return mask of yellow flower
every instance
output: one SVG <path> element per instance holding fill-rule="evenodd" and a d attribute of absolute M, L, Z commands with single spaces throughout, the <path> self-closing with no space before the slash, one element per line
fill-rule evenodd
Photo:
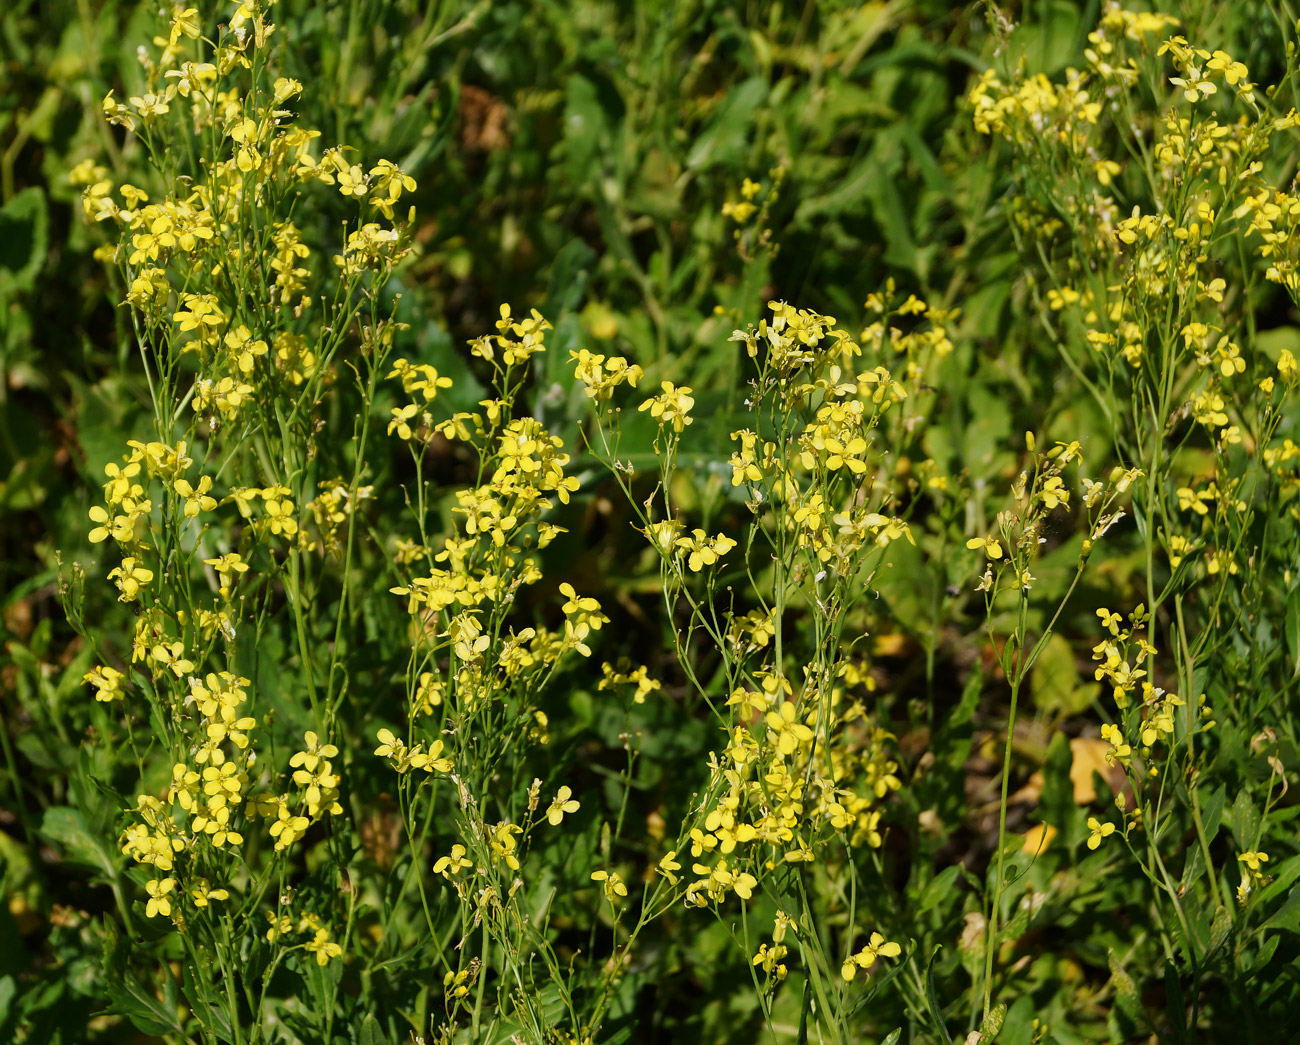
<path fill-rule="evenodd" d="M 146 890 L 150 898 L 146 906 L 146 915 L 151 918 L 160 915 L 165 917 L 170 915 L 172 910 L 169 895 L 175 890 L 177 883 L 174 878 L 168 877 L 161 880 L 152 880 L 146 883 Z"/>
<path fill-rule="evenodd" d="M 693 572 L 699 572 L 707 566 L 712 566 L 735 547 L 737 542 L 733 539 L 721 534 L 715 537 L 709 537 L 703 529 L 696 528 L 692 532 L 692 536 L 677 539 L 674 544 L 688 554 L 687 567 Z"/>
<path fill-rule="evenodd" d="M 548 822 L 553 826 L 559 825 L 566 813 L 576 812 L 581 804 L 576 800 L 571 799 L 571 789 L 567 786 L 560 786 L 556 797 L 550 805 L 546 814 Z"/>
<path fill-rule="evenodd" d="M 110 516 L 102 506 L 94 506 L 89 509 L 89 518 L 98 525 L 90 531 L 89 540 L 93 543 L 101 543 L 111 536 L 120 544 L 128 543 L 132 540 L 134 533 L 134 518 L 130 515 Z"/>
<path fill-rule="evenodd" d="M 449 855 L 441 857 L 434 863 L 433 868 L 434 873 L 440 874 L 449 879 L 465 868 L 472 866 L 472 861 L 466 858 L 466 847 L 459 844 L 454 844 Z"/>
<path fill-rule="evenodd" d="M 1091 832 L 1086 844 L 1090 850 L 1096 850 L 1100 845 L 1102 840 L 1115 832 L 1116 828 L 1114 824 L 1109 822 L 1101 823 L 1094 817 L 1088 817 L 1087 825 Z"/>
<path fill-rule="evenodd" d="M 169 43 L 174 45 L 184 36 L 193 39 L 198 39 L 201 32 L 201 27 L 199 19 L 199 12 L 197 8 L 180 8 L 178 4 L 174 9 L 169 36 Z"/>
<path fill-rule="evenodd" d="M 752 960 L 752 965 L 762 967 L 765 973 L 772 974 L 778 979 L 784 979 L 787 972 L 786 966 L 780 962 L 788 952 L 788 948 L 782 945 L 775 945 L 770 947 L 764 942 Z"/>
<path fill-rule="evenodd" d="M 966 547 L 971 550 L 983 549 L 988 559 L 993 560 L 1000 559 L 1004 553 L 1001 545 L 994 537 L 978 537 L 967 540 Z"/>
<path fill-rule="evenodd" d="M 330 960 L 341 955 L 342 949 L 338 944 L 331 941 L 328 930 L 322 928 L 315 931 L 314 939 L 302 945 L 309 952 L 315 954 L 317 965 L 326 966 Z"/>
<path fill-rule="evenodd" d="M 174 491 L 185 501 L 183 512 L 184 516 L 188 518 L 196 517 L 202 511 L 213 511 L 217 506 L 217 500 L 210 496 L 208 492 L 212 486 L 211 476 L 203 475 L 196 488 L 183 478 L 176 479 L 173 484 Z"/>
<path fill-rule="evenodd" d="M 661 394 L 645 401 L 638 407 L 639 411 L 649 410 L 652 416 L 659 421 L 660 425 L 671 424 L 675 433 L 681 433 L 687 425 L 693 423 L 689 413 L 695 402 L 690 393 L 694 390 L 687 386 L 679 387 L 668 381 L 662 381 L 661 386 Z"/>
<path fill-rule="evenodd" d="M 1248 69 L 1244 64 L 1238 61 L 1233 61 L 1231 57 L 1222 50 L 1215 50 L 1206 65 L 1208 69 L 1221 73 L 1229 85 L 1234 85 L 1245 78 L 1248 74 Z"/>
<path fill-rule="evenodd" d="M 97 666 L 83 675 L 83 681 L 92 684 L 96 689 L 95 697 L 97 701 L 107 702 L 123 699 L 122 681 L 125 676 L 120 672 L 108 666 Z"/>
<path fill-rule="evenodd" d="M 154 576 L 152 571 L 137 564 L 137 560 L 133 557 L 125 557 L 122 562 L 121 566 L 109 572 L 108 579 L 116 579 L 116 585 L 121 593 L 118 601 L 127 602 L 137 598 L 143 586 L 153 580 Z"/>
<path fill-rule="evenodd" d="M 1125 742 L 1120 729 L 1114 725 L 1108 724 L 1101 727 L 1101 737 L 1111 746 L 1105 756 L 1108 763 L 1113 765 L 1115 757 L 1126 758 L 1131 755 L 1131 746 Z"/>
<path fill-rule="evenodd" d="M 757 208 L 753 203 L 747 201 L 737 202 L 730 201 L 723 204 L 722 213 L 724 217 L 729 217 L 739 223 L 743 223 L 756 212 Z"/>
<path fill-rule="evenodd" d="M 205 907 L 213 900 L 224 900 L 228 898 L 229 894 L 227 890 L 222 888 L 212 889 L 207 878 L 198 878 L 191 890 L 191 898 L 196 907 Z"/>
<path fill-rule="evenodd" d="M 814 736 L 813 730 L 796 719 L 797 712 L 794 704 L 788 700 L 781 704 L 779 711 L 767 712 L 766 719 L 769 729 L 776 733 L 778 748 L 782 755 L 788 756 L 794 753 L 801 742 L 810 742 Z"/>
<path fill-rule="evenodd" d="M 605 895 L 611 904 L 618 904 L 627 894 L 627 887 L 618 873 L 604 870 L 597 870 L 590 875 L 591 880 L 603 883 L 602 887 Z"/>
<path fill-rule="evenodd" d="M 1120 173 L 1121 169 L 1120 165 L 1112 160 L 1104 159 L 1097 161 L 1094 165 L 1094 170 L 1099 184 L 1105 187 L 1111 184 L 1113 178 Z"/>
<path fill-rule="evenodd" d="M 841 975 L 846 982 L 852 982 L 858 969 L 868 970 L 881 957 L 897 958 L 901 953 L 901 946 L 894 942 L 887 942 L 879 932 L 873 932 L 866 947 L 846 959 L 842 966 Z"/>
<path fill-rule="evenodd" d="M 288 807 L 284 798 L 276 799 L 276 819 L 269 828 L 269 834 L 275 841 L 275 851 L 283 851 L 304 835 L 310 825 L 308 818 L 291 812 Z"/>
<path fill-rule="evenodd" d="M 1046 479 L 1039 491 L 1039 496 L 1045 508 L 1050 511 L 1061 505 L 1068 505 L 1070 494 L 1068 490 L 1064 488 L 1063 481 L 1060 477 L 1053 476 Z"/>
<path fill-rule="evenodd" d="M 239 553 L 228 553 L 217 557 L 204 560 L 205 565 L 212 566 L 218 575 L 220 582 L 220 593 L 223 598 L 229 598 L 230 588 L 234 575 L 246 573 L 250 568 Z"/>
<path fill-rule="evenodd" d="M 449 970 L 444 977 L 444 985 L 445 993 L 451 998 L 464 998 L 469 994 L 470 971 L 464 969 L 454 973 Z"/>
<path fill-rule="evenodd" d="M 677 850 L 671 850 L 658 862 L 658 869 L 674 886 L 679 880 L 674 872 L 680 870 L 682 865 L 676 860 Z"/>
<path fill-rule="evenodd" d="M 1266 852 L 1260 851 L 1249 851 L 1243 853 L 1238 856 L 1238 861 L 1245 863 L 1247 868 L 1253 873 L 1257 875 L 1261 874 L 1261 864 L 1268 862 L 1270 858 Z"/>

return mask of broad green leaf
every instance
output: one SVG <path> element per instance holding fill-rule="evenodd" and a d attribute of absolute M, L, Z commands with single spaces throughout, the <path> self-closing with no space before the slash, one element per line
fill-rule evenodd
<path fill-rule="evenodd" d="M 44 194 L 40 188 L 33 186 L 20 191 L 0 209 L 0 303 L 7 301 L 17 293 L 31 290 L 45 261 L 48 247 L 48 211 Z"/>
<path fill-rule="evenodd" d="M 737 164 L 742 160 L 751 130 L 759 107 L 767 97 L 767 82 L 756 77 L 744 81 L 733 87 L 701 132 L 687 155 L 686 164 L 688 169 L 699 170 L 722 164 Z"/>

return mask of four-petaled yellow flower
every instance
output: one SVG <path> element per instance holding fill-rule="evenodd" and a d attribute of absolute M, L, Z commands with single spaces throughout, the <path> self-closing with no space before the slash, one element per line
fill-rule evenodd
<path fill-rule="evenodd" d="M 778 711 L 767 712 L 766 719 L 769 729 L 776 733 L 778 750 L 782 755 L 789 756 L 796 751 L 800 743 L 811 741 L 814 736 L 813 730 L 801 722 L 796 720 L 797 712 L 795 705 L 789 701 L 784 701 Z"/>
<path fill-rule="evenodd" d="M 1096 850 L 1100 845 L 1103 839 L 1114 833 L 1116 829 L 1115 825 L 1109 822 L 1101 823 L 1094 817 L 1088 817 L 1087 825 L 1091 832 L 1087 842 L 1087 847 L 1091 850 Z"/>
<path fill-rule="evenodd" d="M 548 808 L 546 816 L 549 823 L 553 826 L 559 825 L 562 821 L 565 814 L 575 812 L 579 809 L 580 805 L 578 801 L 571 798 L 572 790 L 566 785 L 559 788 L 557 795 Z"/>
<path fill-rule="evenodd" d="M 125 557 L 120 566 L 109 572 L 108 579 L 115 579 L 120 592 L 119 601 L 125 602 L 134 600 L 139 594 L 143 586 L 153 580 L 155 574 L 150 570 L 137 564 L 137 559 L 133 557 Z"/>
<path fill-rule="evenodd" d="M 450 854 L 440 858 L 433 864 L 433 871 L 448 878 L 458 874 L 465 868 L 472 866 L 472 861 L 466 858 L 467 848 L 460 844 L 454 844 L 451 849 Z"/>
<path fill-rule="evenodd" d="M 1261 874 L 1261 865 L 1268 862 L 1270 858 L 1266 852 L 1260 851 L 1248 851 L 1238 855 L 1238 861 L 1244 863 L 1250 872 L 1254 873 L 1257 876 Z"/>
<path fill-rule="evenodd" d="M 228 890 L 222 888 L 212 889 L 208 878 L 199 878 L 195 882 L 190 891 L 191 898 L 195 906 L 200 908 L 208 906 L 210 901 L 228 899 L 229 895 Z"/>
<path fill-rule="evenodd" d="M 150 898 L 146 906 L 146 915 L 151 918 L 159 915 L 166 917 L 170 915 L 172 910 L 169 895 L 175 890 L 177 883 L 174 878 L 168 877 L 161 880 L 152 880 L 146 883 L 146 890 Z"/>
<path fill-rule="evenodd" d="M 339 957 L 342 952 L 341 946 L 330 940 L 329 933 L 327 929 L 317 929 L 314 938 L 303 945 L 305 950 L 315 954 L 316 961 L 319 966 L 325 966 L 332 958 Z"/>
<path fill-rule="evenodd" d="M 901 953 L 901 948 L 898 943 L 886 941 L 880 932 L 872 932 L 868 945 L 858 952 L 848 957 L 842 965 L 841 976 L 847 982 L 852 982 L 859 968 L 868 971 L 880 957 L 897 958 Z"/>
<path fill-rule="evenodd" d="M 671 381 L 662 381 L 661 386 L 661 394 L 645 401 L 638 407 L 639 411 L 649 410 L 652 416 L 659 421 L 660 425 L 670 424 L 675 432 L 680 434 L 686 426 L 692 423 L 692 419 L 689 415 L 695 401 L 691 395 L 693 389 L 687 386 L 675 386 Z"/>
<path fill-rule="evenodd" d="M 593 881 L 601 882 L 604 894 L 611 904 L 616 904 L 627 896 L 627 888 L 621 876 L 616 872 L 607 871 L 602 869 L 592 873 L 590 877 Z"/>
<path fill-rule="evenodd" d="M 972 550 L 983 549 L 988 559 L 995 560 L 1002 558 L 1004 551 L 998 540 L 991 537 L 977 537 L 969 539 L 966 543 L 966 547 Z"/>

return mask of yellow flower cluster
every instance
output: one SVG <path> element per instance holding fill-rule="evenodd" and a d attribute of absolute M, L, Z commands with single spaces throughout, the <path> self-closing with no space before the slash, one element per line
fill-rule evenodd
<path fill-rule="evenodd" d="M 287 105 L 303 85 L 272 73 L 270 0 L 241 0 L 220 19 L 177 4 L 166 33 L 139 50 L 144 86 L 121 101 L 111 91 L 101 105 L 108 122 L 141 140 L 156 169 L 146 191 L 127 181 L 115 186 L 106 168 L 89 159 L 69 172 L 90 218 L 116 227 L 117 241 L 96 254 L 120 266 L 147 376 L 157 441 L 130 441 L 129 456 L 105 466 L 104 503 L 90 509 L 92 543 L 112 541 L 123 557 L 106 572 L 122 600 L 136 605 L 131 672 L 101 664 L 84 675 L 100 702 L 122 702 L 136 681 L 171 774 L 164 791 L 140 795 L 121 836 L 121 849 L 144 873 L 145 916 L 171 918 L 182 933 L 204 923 L 194 915 L 244 889 L 254 903 L 276 864 L 320 821 L 342 813 L 338 748 L 327 740 L 333 708 L 318 716 L 282 775 L 256 749 L 270 744 L 252 707 L 251 682 L 234 671 L 236 630 L 247 621 L 260 631 L 267 605 L 253 606 L 277 575 L 296 612 L 302 609 L 298 555 L 321 547 L 325 554 L 342 555 L 346 526 L 370 489 L 340 478 L 316 480 L 305 464 L 316 455 L 313 411 L 345 338 L 359 331 L 363 344 L 387 346 L 398 324 L 373 318 L 354 323 L 351 301 L 360 291 L 377 288 L 409 248 L 394 211 L 415 181 L 386 159 L 364 168 L 344 146 L 317 152 L 318 131 L 297 126 Z M 318 266 L 289 208 L 314 184 L 334 187 L 355 206 L 338 261 L 343 274 L 338 296 L 311 296 Z M 276 914 L 267 940 L 299 935 L 294 945 L 323 967 L 343 951 L 319 916 Z M 285 468 L 280 477 L 248 474 L 248 460 Z M 245 459 L 240 448 L 256 430 L 257 453 Z M 294 571 L 282 570 L 276 554 L 293 559 Z M 265 837 L 249 828 L 260 819 Z"/>

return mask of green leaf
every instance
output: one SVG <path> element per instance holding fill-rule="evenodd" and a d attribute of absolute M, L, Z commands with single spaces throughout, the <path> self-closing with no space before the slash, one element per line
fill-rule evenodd
<path fill-rule="evenodd" d="M 1232 912 L 1225 905 L 1220 905 L 1215 910 L 1210 928 L 1208 944 L 1206 949 L 1207 955 L 1213 955 L 1226 941 L 1230 935 L 1233 923 Z"/>
<path fill-rule="evenodd" d="M 194 963 L 185 962 L 181 990 L 192 1011 L 201 1014 L 200 1019 L 210 1027 L 217 1038 L 227 1044 L 235 1041 L 229 1018 L 219 993 L 213 990 L 214 971 L 206 953 L 200 959 L 201 967 L 196 968 Z M 208 993 L 207 997 L 202 996 L 205 989 Z"/>
<path fill-rule="evenodd" d="M 981 1045 L 986 1042 L 992 1043 L 997 1037 L 1003 1026 L 1007 1013 L 1007 1007 L 1005 1003 L 1000 1003 L 991 1009 L 983 1019 L 980 1027 Z"/>
<path fill-rule="evenodd" d="M 806 978 L 804 982 L 799 1025 L 797 1037 L 797 1045 L 808 1045 L 808 1019 L 812 1004 L 812 992 L 810 983 Z"/>
<path fill-rule="evenodd" d="M 1300 885 L 1293 888 L 1283 905 L 1268 919 L 1261 925 L 1261 929 L 1280 929 L 1300 934 Z"/>
<path fill-rule="evenodd" d="M 1287 597 L 1284 631 L 1287 647 L 1293 664 L 1292 673 L 1292 678 L 1300 677 L 1300 586 L 1290 592 Z"/>
<path fill-rule="evenodd" d="M 69 859 L 85 864 L 100 871 L 107 877 L 115 878 L 116 864 L 113 855 L 101 838 L 89 830 L 84 816 L 81 811 L 65 806 L 55 806 L 45 811 L 40 831 L 45 838 L 60 846 Z"/>
<path fill-rule="evenodd" d="M 1177 1043 L 1184 1043 L 1186 1034 L 1186 1009 L 1178 970 L 1172 961 L 1165 961 L 1165 981 L 1166 1011 L 1171 1023 L 1173 1034 L 1172 1040 Z"/>
<path fill-rule="evenodd" d="M 1274 872 L 1272 881 L 1258 893 L 1254 902 L 1257 907 L 1267 904 L 1277 897 L 1285 893 L 1296 879 L 1300 877 L 1300 856 L 1293 856 L 1278 864 Z"/>
<path fill-rule="evenodd" d="M 1142 1010 L 1139 994 L 1135 980 L 1124 968 L 1113 949 L 1108 949 L 1107 954 L 1111 977 L 1111 985 L 1114 991 L 1117 1007 L 1133 1022 L 1139 1021 Z"/>
<path fill-rule="evenodd" d="M 1261 945 L 1254 961 L 1247 971 L 1247 978 L 1253 977 L 1257 973 L 1264 971 L 1268 968 L 1282 938 L 1278 933 L 1269 936 Z"/>
<path fill-rule="evenodd" d="M 931 908 L 949 893 L 959 873 L 959 867 L 954 865 L 946 868 L 929 881 L 922 890 L 917 903 L 917 913 L 921 913 Z"/>
<path fill-rule="evenodd" d="M 10 1019 L 12 1003 L 16 994 L 16 982 L 12 976 L 7 975 L 0 978 L 0 1028 L 5 1027 Z"/>
<path fill-rule="evenodd" d="M 872 202 L 874 215 L 884 233 L 886 246 L 884 259 L 887 263 L 912 272 L 917 271 L 917 248 L 907 215 L 911 213 L 899 192 L 894 176 L 882 162 L 877 164 L 877 174 L 870 186 L 869 198 Z"/>
<path fill-rule="evenodd" d="M 1097 682 L 1081 683 L 1081 674 L 1076 664 L 1073 650 L 1068 640 L 1060 634 L 1053 634 L 1042 649 L 1031 670 L 1031 690 L 1034 704 L 1043 710 L 1065 716 L 1074 716 L 1088 707 L 1100 689 Z"/>
<path fill-rule="evenodd" d="M 1206 867 L 1200 846 L 1193 845 L 1188 847 L 1183 870 L 1180 881 L 1180 895 L 1193 885 L 1205 873 Z"/>
<path fill-rule="evenodd" d="M 933 969 L 934 962 L 941 948 L 937 946 L 931 955 L 927 963 L 925 975 L 925 992 L 928 1011 L 941 1040 L 946 1040 L 947 1032 L 942 1010 L 939 1004 Z"/>
<path fill-rule="evenodd" d="M 1031 7 L 1037 16 L 1033 21 L 1026 19 L 1016 30 L 1015 39 L 1023 48 L 1023 55 L 1031 72 L 1051 74 L 1063 69 L 1074 58 L 1081 29 L 1082 7 L 1073 0 L 1051 0 Z"/>
<path fill-rule="evenodd" d="M 751 128 L 760 105 L 766 100 L 768 88 L 764 79 L 756 77 L 744 81 L 734 87 L 715 112 L 697 139 L 686 158 L 687 169 L 698 170 L 722 164 L 741 164 Z"/>
<path fill-rule="evenodd" d="M 1224 785 L 1220 785 L 1205 803 L 1201 816 L 1207 844 L 1213 842 L 1220 828 L 1226 797 L 1226 789 Z"/>
<path fill-rule="evenodd" d="M 389 1040 L 383 1031 L 378 1021 L 373 1014 L 368 1014 L 362 1023 L 359 1034 L 359 1045 L 388 1045 Z"/>
<path fill-rule="evenodd" d="M 0 303 L 14 294 L 31 290 L 46 258 L 48 247 L 48 211 L 43 190 L 34 186 L 17 193 L 0 211 Z"/>
<path fill-rule="evenodd" d="M 591 176 L 601 154 L 599 147 L 606 130 L 604 114 L 599 103 L 596 86 L 586 77 L 580 74 L 569 76 L 564 114 L 565 163 L 569 179 L 573 186 L 584 184 Z"/>
<path fill-rule="evenodd" d="M 180 1008 L 179 993 L 174 979 L 169 975 L 165 975 L 161 999 L 126 970 L 128 945 L 120 941 L 112 922 L 105 922 L 103 965 L 105 976 L 105 989 L 109 1003 L 108 1013 L 126 1016 L 141 1033 L 156 1036 L 172 1034 L 183 1035 L 185 1029 L 179 1016 Z"/>
<path fill-rule="evenodd" d="M 1232 810 L 1230 825 L 1239 849 L 1245 851 L 1253 849 L 1259 831 L 1260 815 L 1245 789 L 1238 791 Z"/>

